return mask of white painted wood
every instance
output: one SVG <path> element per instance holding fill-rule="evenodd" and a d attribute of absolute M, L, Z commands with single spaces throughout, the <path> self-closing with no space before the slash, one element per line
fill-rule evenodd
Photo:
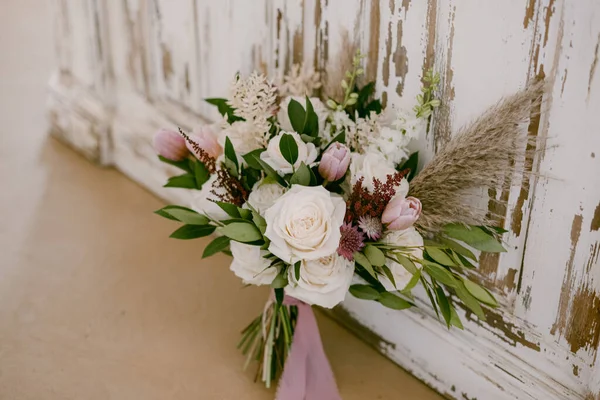
<path fill-rule="evenodd" d="M 165 199 L 186 203 L 190 193 L 161 187 L 172 170 L 157 161 L 150 144 L 154 130 L 166 126 L 190 129 L 218 116 L 202 98 L 224 96 L 236 71 L 245 74 L 257 68 L 277 78 L 294 63 L 304 61 L 325 70 L 339 55 L 343 30 L 348 32 L 366 55 L 366 71 L 389 106 L 411 106 L 420 89 L 423 71 L 432 66 L 443 76 L 440 97 L 450 113 L 436 113 L 429 134 L 414 144 L 426 161 L 450 139 L 435 133 L 443 125 L 456 130 L 503 96 L 511 94 L 536 77 L 546 76 L 550 86 L 540 121 L 529 126 L 530 133 L 547 138 L 550 148 L 532 161 L 532 168 L 544 176 L 533 180 L 515 179 L 508 194 L 508 210 L 501 210 L 510 252 L 497 259 L 484 255 L 478 279 L 498 295 L 502 308 L 489 313 L 488 322 L 482 322 L 461 311 L 466 331 L 448 330 L 436 320 L 423 297 L 419 296 L 420 309 L 395 313 L 374 303 L 349 298 L 335 316 L 400 365 L 452 399 L 600 399 L 600 363 L 597 356 L 600 337 L 600 211 L 600 124 L 597 117 L 600 106 L 600 3 L 594 0 L 508 0 L 500 2 L 465 0 L 317 0 L 289 1 L 201 0 L 142 0 L 69 2 L 54 0 L 59 70 L 51 84 L 51 116 L 59 136 L 86 152 L 92 159 L 113 160 L 118 168 Z"/>

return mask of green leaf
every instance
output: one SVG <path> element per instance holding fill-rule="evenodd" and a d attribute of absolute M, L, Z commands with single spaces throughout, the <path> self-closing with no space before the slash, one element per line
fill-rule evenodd
<path fill-rule="evenodd" d="M 453 259 L 444 252 L 445 251 L 438 249 L 440 248 L 426 246 L 425 249 L 426 249 L 426 253 L 435 261 L 440 264 L 447 266 L 456 266 L 456 264 Z"/>
<path fill-rule="evenodd" d="M 435 301 L 432 293 L 431 290 L 427 284 L 427 280 L 423 276 L 421 277 L 423 284 L 423 286 L 430 300 L 431 305 L 435 312 L 438 319 L 440 318 L 439 313 L 439 312 L 436 301 Z"/>
<path fill-rule="evenodd" d="M 311 182 L 311 170 L 306 165 L 303 161 L 299 167 L 290 178 L 290 184 L 296 184 L 304 186 L 309 186 Z"/>
<path fill-rule="evenodd" d="M 242 156 L 248 166 L 250 167 L 258 170 L 262 170 L 262 166 L 257 162 L 255 158 L 261 159 L 260 158 L 260 154 L 266 150 L 262 148 L 260 148 L 252 151 Z"/>
<path fill-rule="evenodd" d="M 300 278 L 300 271 L 301 261 L 297 261 L 294 265 L 294 272 L 296 281 L 298 281 Z"/>
<path fill-rule="evenodd" d="M 359 252 L 355 252 L 353 256 L 354 256 L 354 260 L 366 270 L 373 278 L 377 279 L 375 272 L 371 264 L 367 258 L 366 256 Z"/>
<path fill-rule="evenodd" d="M 251 210 L 244 208 L 238 208 L 238 212 L 239 212 L 241 218 L 248 220 L 252 220 L 252 214 Z"/>
<path fill-rule="evenodd" d="M 298 132 L 301 133 L 308 134 L 314 137 L 318 135 L 319 128 L 318 123 L 318 117 L 314 110 L 313 105 L 307 95 L 306 98 L 306 112 L 304 124 L 302 132 Z"/>
<path fill-rule="evenodd" d="M 457 295 L 464 305 L 472 311 L 476 315 L 482 320 L 486 320 L 485 314 L 478 300 L 470 294 L 464 285 L 461 281 L 457 281 L 458 283 L 455 289 Z"/>
<path fill-rule="evenodd" d="M 215 203 L 224 211 L 230 216 L 233 218 L 241 218 L 241 216 L 238 210 L 238 207 L 233 204 L 219 201 Z"/>
<path fill-rule="evenodd" d="M 225 236 L 221 236 L 216 238 L 206 246 L 203 252 L 202 258 L 206 258 L 224 250 L 229 246 L 230 242 L 230 238 Z"/>
<path fill-rule="evenodd" d="M 234 109 L 227 103 L 227 99 L 221 98 L 208 98 L 204 100 L 213 105 L 217 106 L 219 113 L 227 117 L 229 123 L 234 123 L 232 122 L 243 120 L 243 118 L 234 115 Z"/>
<path fill-rule="evenodd" d="M 207 236 L 211 234 L 215 231 L 215 227 L 211 225 L 184 225 L 170 235 L 171 239 L 172 238 L 185 240 L 198 238 Z"/>
<path fill-rule="evenodd" d="M 177 220 L 185 224 L 192 225 L 206 225 L 209 223 L 209 219 L 204 215 L 198 213 L 192 210 L 180 209 L 178 208 L 164 209 L 164 211 L 172 216 Z"/>
<path fill-rule="evenodd" d="M 306 117 L 306 113 L 304 109 L 300 103 L 292 99 L 288 106 L 288 116 L 290 120 L 292 126 L 294 130 L 299 133 L 303 133 L 304 129 L 304 125 Z"/>
<path fill-rule="evenodd" d="M 280 137 L 279 148 L 281 153 L 285 160 L 293 166 L 298 158 L 298 146 L 294 138 L 291 134 L 285 133 Z"/>
<path fill-rule="evenodd" d="M 477 261 L 476 257 L 470 250 L 458 243 L 453 240 L 452 240 L 448 238 L 443 237 L 439 238 L 440 242 L 457 253 L 465 257 L 472 259 L 473 261 Z"/>
<path fill-rule="evenodd" d="M 210 175 L 207 168 L 206 167 L 202 162 L 198 161 L 197 160 L 194 164 L 194 175 L 197 189 L 200 190 L 205 182 L 209 179 Z"/>
<path fill-rule="evenodd" d="M 353 296 L 360 299 L 369 300 L 376 300 L 380 298 L 380 293 L 376 289 L 369 285 L 357 284 L 350 286 L 349 291 Z"/>
<path fill-rule="evenodd" d="M 378 248 L 372 245 L 368 244 L 363 250 L 363 252 L 367 258 L 371 265 L 380 267 L 384 265 L 386 260 L 384 253 Z"/>
<path fill-rule="evenodd" d="M 385 275 L 390 281 L 395 288 L 396 286 L 396 284 L 395 279 L 390 269 L 385 265 L 384 265 L 381 267 Z"/>
<path fill-rule="evenodd" d="M 252 156 L 256 162 L 260 165 L 262 170 L 264 170 L 268 177 L 272 179 L 279 184 L 284 187 L 287 187 L 288 185 L 286 181 L 267 163 L 254 153 Z"/>
<path fill-rule="evenodd" d="M 169 178 L 167 182 L 163 187 L 173 187 L 177 188 L 196 189 L 197 187 L 195 176 L 189 173 Z"/>
<path fill-rule="evenodd" d="M 468 261 L 466 257 L 465 257 L 460 254 L 456 253 L 457 256 L 463 267 L 470 269 L 475 269 L 476 267 L 472 263 Z"/>
<path fill-rule="evenodd" d="M 445 320 L 448 327 L 450 327 L 451 314 L 450 305 L 444 291 L 440 286 L 436 286 L 435 291 L 438 304 L 441 313 Z"/>
<path fill-rule="evenodd" d="M 258 212 L 254 211 L 252 211 L 252 219 L 255 225 L 264 236 L 264 232 L 265 233 L 267 225 L 266 221 Z"/>
<path fill-rule="evenodd" d="M 464 277 L 462 277 L 463 283 L 467 291 L 473 296 L 481 302 L 493 307 L 497 307 L 498 303 L 494 297 L 488 290 Z"/>
<path fill-rule="evenodd" d="M 398 171 L 403 171 L 401 170 L 409 169 L 410 171 L 406 177 L 409 182 L 413 179 L 416 174 L 418 166 L 418 152 L 414 152 L 416 153 L 412 153 L 409 157 L 402 165 L 397 168 Z"/>
<path fill-rule="evenodd" d="M 189 160 L 177 161 L 171 160 L 162 156 L 159 155 L 158 157 L 160 161 L 177 167 L 187 172 L 192 173 L 193 171 L 191 167 L 190 166 Z"/>
<path fill-rule="evenodd" d="M 284 291 L 283 288 L 275 288 L 274 291 L 277 304 L 279 305 L 283 304 L 284 295 Z"/>
<path fill-rule="evenodd" d="M 262 240 L 262 235 L 258 228 L 253 224 L 249 222 L 235 222 L 219 228 L 219 232 L 223 235 L 227 236 L 233 240 L 240 242 L 245 243 L 253 242 Z"/>
<path fill-rule="evenodd" d="M 224 151 L 225 158 L 231 161 L 235 166 L 236 173 L 239 168 L 238 160 L 233 145 L 230 140 L 229 137 L 226 137 Z"/>
<path fill-rule="evenodd" d="M 398 261 L 406 270 L 412 274 L 415 274 L 418 268 L 416 266 L 412 260 L 401 254 L 396 254 L 396 257 Z"/>
<path fill-rule="evenodd" d="M 271 287 L 274 288 L 278 289 L 279 288 L 283 288 L 288 285 L 288 281 L 287 277 L 282 274 L 278 274 L 274 279 L 271 284 Z"/>
<path fill-rule="evenodd" d="M 195 213 L 195 211 L 191 209 L 184 207 L 176 205 L 168 205 L 158 210 L 154 211 L 154 213 L 168 219 L 172 220 L 179 221 L 178 219 L 171 215 L 168 211 L 174 209 L 185 210 L 192 213 Z"/>
<path fill-rule="evenodd" d="M 450 325 L 458 328 L 462 330 L 464 329 L 464 327 L 452 303 L 450 303 L 450 310 L 451 314 Z"/>
<path fill-rule="evenodd" d="M 421 269 L 417 269 L 417 271 L 413 274 L 411 278 L 407 284 L 401 291 L 401 293 L 405 294 L 410 293 L 419 281 L 421 277 Z"/>
<path fill-rule="evenodd" d="M 445 285 L 450 287 L 454 287 L 457 285 L 457 281 L 452 274 L 452 273 L 443 267 L 437 264 L 423 260 L 423 266 L 425 271 L 434 279 Z"/>
<path fill-rule="evenodd" d="M 459 224 L 452 224 L 444 226 L 443 230 L 446 235 L 454 239 L 462 241 L 474 248 L 481 251 L 490 252 L 504 252 L 506 251 L 497 239 L 487 233 L 479 227 L 471 226 L 470 227 Z"/>
<path fill-rule="evenodd" d="M 412 305 L 411 303 L 389 292 L 382 292 L 378 300 L 381 304 L 389 308 L 397 310 L 401 310 L 406 309 L 411 307 Z"/>

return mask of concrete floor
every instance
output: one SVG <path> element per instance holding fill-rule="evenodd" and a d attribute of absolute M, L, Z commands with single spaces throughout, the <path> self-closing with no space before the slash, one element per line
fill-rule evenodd
<path fill-rule="evenodd" d="M 125 399 L 273 399 L 273 392 L 253 382 L 253 371 L 242 372 L 243 358 L 235 348 L 240 329 L 262 309 L 268 291 L 252 288 L 242 290 L 240 281 L 229 272 L 225 255 L 200 261 L 201 250 L 206 241 L 175 241 L 167 238 L 174 225 L 152 214 L 162 203 L 115 170 L 96 168 L 71 150 L 47 137 L 44 111 L 45 85 L 53 65 L 52 20 L 46 1 L 4 0 L 0 17 L 0 272 L 0 400 Z M 440 399 L 436 394 L 327 318 L 318 316 L 324 343 L 345 399 Z"/>

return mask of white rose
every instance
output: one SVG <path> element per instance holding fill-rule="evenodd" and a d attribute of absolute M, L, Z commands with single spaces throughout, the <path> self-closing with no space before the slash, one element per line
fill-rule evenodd
<path fill-rule="evenodd" d="M 218 135 L 218 143 L 224 149 L 226 140 L 228 136 L 234 148 L 234 149 L 239 156 L 246 154 L 254 150 L 264 147 L 264 143 L 265 133 L 260 131 L 252 122 L 244 121 L 237 121 L 230 125 L 225 125 Z"/>
<path fill-rule="evenodd" d="M 298 133 L 294 132 L 287 132 L 283 131 L 270 140 L 267 149 L 260 154 L 261 159 L 268 163 L 275 170 L 284 174 L 291 173 L 296 169 L 299 168 L 302 162 L 309 166 L 311 166 L 315 161 L 318 155 L 316 147 L 311 143 L 304 143 Z M 290 134 L 294 139 L 298 148 L 298 157 L 293 166 L 284 158 L 280 150 L 279 144 L 281 139 L 284 134 Z"/>
<path fill-rule="evenodd" d="M 205 182 L 200 191 L 195 191 L 192 199 L 191 208 L 199 213 L 204 214 L 213 219 L 218 220 L 224 220 L 230 218 L 227 213 L 214 202 L 220 200 L 212 193 L 213 189 L 216 193 L 225 194 L 225 189 L 215 187 L 214 184 L 217 178 L 217 174 L 213 174 L 206 183 Z"/>
<path fill-rule="evenodd" d="M 285 289 L 286 294 L 309 304 L 313 304 L 327 308 L 331 308 L 343 301 L 352 281 L 354 272 L 354 262 L 349 261 L 335 253 L 332 255 L 315 260 L 306 260 L 301 262 L 299 273 L 299 279 L 296 280 L 294 267 L 289 268 L 288 277 L 289 284 Z"/>
<path fill-rule="evenodd" d="M 269 251 L 287 263 L 293 263 L 299 260 L 314 260 L 331 255 L 337 250 L 341 236 L 340 228 L 343 223 L 346 207 L 344 200 L 340 197 L 331 193 L 321 186 L 309 187 L 293 185 L 291 189 L 278 199 L 265 213 L 265 218 L 267 225 L 265 235 L 271 240 Z"/>
<path fill-rule="evenodd" d="M 288 96 L 283 99 L 280 104 L 280 109 L 277 115 L 277 118 L 283 131 L 294 131 L 288 113 L 288 108 L 289 104 L 292 99 L 300 103 L 305 110 L 306 108 L 306 98 L 299 96 Z M 309 99 L 317 116 L 318 122 L 318 129 L 320 133 L 324 130 L 327 118 L 329 117 L 330 111 L 321 101 L 318 97 L 311 97 Z"/>
<path fill-rule="evenodd" d="M 247 203 L 255 209 L 259 214 L 263 215 L 266 210 L 273 205 L 276 200 L 284 194 L 285 190 L 282 186 L 276 183 L 265 183 L 263 179 L 254 185 L 248 197 Z"/>
<path fill-rule="evenodd" d="M 421 247 L 408 250 L 406 251 L 419 260 L 423 258 L 423 252 L 422 247 L 424 244 L 422 237 L 413 226 L 407 229 L 398 231 L 388 231 L 381 241 L 386 244 L 409 247 L 419 246 Z M 400 264 L 394 261 L 387 259 L 386 264 L 390 270 L 394 278 L 398 290 L 403 289 L 410 280 L 413 275 Z M 385 279 L 384 284 L 388 290 L 395 290 L 390 282 Z"/>
<path fill-rule="evenodd" d="M 245 284 L 260 285 L 269 285 L 278 273 L 278 269 L 274 267 L 269 267 L 270 261 L 263 257 L 269 252 L 261 250 L 259 246 L 254 246 L 232 241 L 231 240 L 230 247 L 233 257 L 230 269 L 235 275 L 242 279 Z"/>
<path fill-rule="evenodd" d="M 386 181 L 388 175 L 393 175 L 397 172 L 392 164 L 379 154 L 374 152 L 369 152 L 364 154 L 352 153 L 352 160 L 350 165 L 351 183 L 353 186 L 361 177 L 364 178 L 362 186 L 372 192 L 374 189 L 373 180 L 374 178 L 378 179 L 382 182 Z"/>

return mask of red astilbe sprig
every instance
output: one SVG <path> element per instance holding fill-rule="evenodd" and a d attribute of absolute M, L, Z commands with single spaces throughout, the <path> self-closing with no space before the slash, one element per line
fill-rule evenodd
<path fill-rule="evenodd" d="M 347 201 L 347 209 L 345 218 L 346 222 L 357 222 L 362 217 L 367 216 L 380 219 L 386 206 L 396 193 L 395 187 L 399 185 L 404 177 L 408 174 L 409 170 L 405 170 L 387 175 L 386 181 L 383 182 L 376 178 L 372 179 L 374 188 L 372 192 L 363 186 L 364 177 L 361 177 L 354 185 L 351 193 Z"/>
<path fill-rule="evenodd" d="M 183 132 L 181 128 L 178 128 L 181 135 L 185 140 L 192 148 L 193 152 L 197 159 L 203 163 L 207 169 L 210 174 L 215 173 L 216 169 L 216 162 L 215 158 L 211 157 L 199 144 L 190 138 L 187 134 Z"/>
<path fill-rule="evenodd" d="M 217 201 L 233 204 L 240 207 L 245 203 L 249 195 L 248 190 L 246 190 L 240 180 L 233 176 L 227 168 L 222 167 L 216 171 L 216 179 L 213 185 L 211 192 L 217 199 Z"/>

